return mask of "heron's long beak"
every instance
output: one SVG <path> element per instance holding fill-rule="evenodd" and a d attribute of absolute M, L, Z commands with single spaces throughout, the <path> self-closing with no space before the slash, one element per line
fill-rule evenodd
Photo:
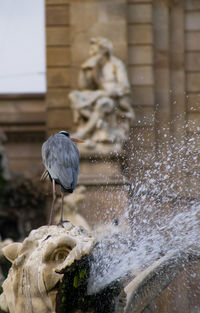
<path fill-rule="evenodd" d="M 86 141 L 78 139 L 74 138 L 71 138 L 72 141 L 79 143 L 84 143 Z"/>

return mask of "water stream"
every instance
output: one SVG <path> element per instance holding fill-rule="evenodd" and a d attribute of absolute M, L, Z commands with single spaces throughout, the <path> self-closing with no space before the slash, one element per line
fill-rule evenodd
<path fill-rule="evenodd" d="M 152 147 L 152 152 L 157 151 L 151 154 L 151 162 L 141 157 L 141 151 L 133 150 L 130 158 L 137 158 L 137 167 L 134 172 L 130 189 L 130 201 L 121 219 L 122 221 L 126 220 L 129 225 L 129 228 L 126 233 L 120 231 L 120 225 L 109 228 L 108 232 L 100 235 L 98 247 L 94 251 L 94 260 L 91 267 L 90 279 L 88 287 L 88 293 L 91 294 L 98 291 L 115 280 L 125 276 L 130 271 L 136 272 L 143 269 L 152 264 L 160 257 L 173 250 L 177 250 L 188 252 L 200 252 L 200 183 L 200 172 L 198 134 L 189 139 L 184 136 L 177 142 L 173 136 L 166 137 L 166 140 L 161 144 L 159 148 Z"/>

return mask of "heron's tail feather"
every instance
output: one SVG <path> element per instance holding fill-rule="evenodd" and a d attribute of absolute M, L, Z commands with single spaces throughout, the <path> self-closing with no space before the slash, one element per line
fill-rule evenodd
<path fill-rule="evenodd" d="M 48 176 L 48 170 L 47 172 L 46 168 L 41 176 L 40 180 L 42 180 L 42 181 L 46 179 Z"/>

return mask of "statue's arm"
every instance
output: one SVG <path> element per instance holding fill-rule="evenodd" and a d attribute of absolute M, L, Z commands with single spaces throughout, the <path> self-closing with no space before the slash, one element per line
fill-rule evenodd
<path fill-rule="evenodd" d="M 79 76 L 78 81 L 79 88 L 83 90 L 86 89 L 93 90 L 99 88 L 94 88 L 95 82 L 94 76 L 98 66 L 100 58 L 100 55 L 96 55 L 88 59 L 82 64 L 81 69 Z"/>
<path fill-rule="evenodd" d="M 112 97 L 120 97 L 120 98 L 127 95 L 130 95 L 130 86 L 126 69 L 122 61 L 115 57 L 111 57 L 110 61 L 112 65 L 112 70 L 114 74 L 113 81 L 109 81 L 109 79 L 105 79 L 104 86 L 103 86 L 105 91 L 106 90 L 108 94 L 107 96 Z"/>
<path fill-rule="evenodd" d="M 82 68 L 79 74 L 78 81 L 78 87 L 83 90 L 86 89 L 88 89 L 89 83 L 86 76 L 86 73 Z"/>
<path fill-rule="evenodd" d="M 130 92 L 130 85 L 126 68 L 124 64 L 121 60 L 117 59 L 115 59 L 116 67 L 116 73 L 117 81 L 119 85 L 124 91 L 125 93 Z"/>

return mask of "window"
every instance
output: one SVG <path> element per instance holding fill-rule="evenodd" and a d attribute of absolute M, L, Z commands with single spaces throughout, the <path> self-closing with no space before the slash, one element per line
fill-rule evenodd
<path fill-rule="evenodd" d="M 43 94 L 46 90 L 45 38 L 45 7 L 44 0 L 0 0 L 0 95 L 23 94 Z"/>

